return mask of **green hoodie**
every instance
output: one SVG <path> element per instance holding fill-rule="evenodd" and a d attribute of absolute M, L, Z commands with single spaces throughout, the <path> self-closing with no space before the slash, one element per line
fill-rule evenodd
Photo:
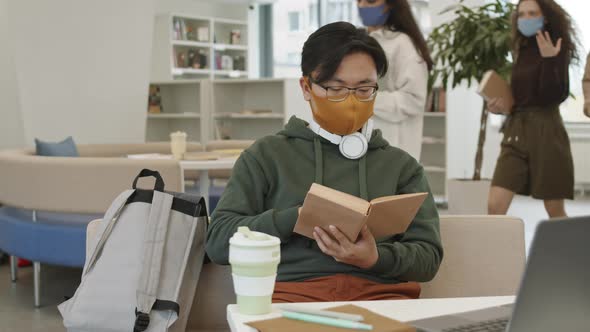
<path fill-rule="evenodd" d="M 298 216 L 298 209 L 302 204 L 311 184 L 315 182 L 368 200 L 389 195 L 430 191 L 423 169 L 408 153 L 391 146 L 382 138 L 380 130 L 375 130 L 370 140 L 368 153 L 360 160 L 349 160 L 341 155 L 337 146 L 312 132 L 303 120 L 292 117 L 284 129 L 277 134 L 260 139 L 242 153 L 233 170 L 233 174 L 212 216 L 207 238 L 207 252 L 212 261 L 219 264 L 228 264 L 229 240 L 239 226 L 247 226 L 251 229 L 279 237 L 281 241 L 281 262 L 278 269 L 277 281 L 300 281 L 311 278 L 344 273 L 383 283 L 397 283 L 405 281 L 429 281 L 435 276 L 443 256 L 439 230 L 439 219 L 432 194 L 430 194 L 405 234 L 377 241 L 379 257 L 377 262 L 372 268 L 364 269 L 338 262 L 322 252 L 315 241 L 292 232 Z"/>

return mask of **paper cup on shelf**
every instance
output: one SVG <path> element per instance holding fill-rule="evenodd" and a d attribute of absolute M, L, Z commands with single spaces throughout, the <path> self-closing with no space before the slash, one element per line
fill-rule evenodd
<path fill-rule="evenodd" d="M 173 156 L 176 160 L 182 160 L 185 153 L 187 149 L 187 133 L 178 131 L 170 134 L 171 152 Z"/>
<path fill-rule="evenodd" d="M 247 227 L 240 227 L 230 240 L 229 261 L 231 266 L 233 283 L 240 314 L 255 315 L 266 314 L 271 312 L 271 306 L 278 265 L 280 262 L 280 239 L 263 233 L 250 231 Z"/>

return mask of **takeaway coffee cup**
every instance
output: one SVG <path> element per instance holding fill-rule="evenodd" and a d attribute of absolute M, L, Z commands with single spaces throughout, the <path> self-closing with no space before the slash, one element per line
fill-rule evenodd
<path fill-rule="evenodd" d="M 237 299 L 238 309 L 241 314 L 253 315 L 266 314 L 271 312 L 271 305 L 278 265 L 280 261 L 280 239 L 263 233 L 251 231 L 248 227 L 239 227 L 237 232 L 230 238 L 229 261 L 231 266 L 233 283 Z"/>
<path fill-rule="evenodd" d="M 176 160 L 181 160 L 186 152 L 187 146 L 187 134 L 184 132 L 176 131 L 178 132 L 171 133 L 170 136 L 171 150 L 172 154 Z"/>

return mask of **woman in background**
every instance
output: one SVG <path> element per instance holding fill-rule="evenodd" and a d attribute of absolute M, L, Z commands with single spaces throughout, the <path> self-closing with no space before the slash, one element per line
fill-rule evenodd
<path fill-rule="evenodd" d="M 551 218 L 566 216 L 563 199 L 574 199 L 574 171 L 569 139 L 559 111 L 559 105 L 569 97 L 569 77 L 568 70 L 570 62 L 578 59 L 576 43 L 577 39 L 570 17 L 566 11 L 553 0 L 521 0 L 518 5 L 516 14 L 513 19 L 513 50 L 516 60 L 513 67 L 511 87 L 514 99 L 514 106 L 510 109 L 506 109 L 504 100 L 498 99 L 489 100 L 488 108 L 491 112 L 509 114 L 503 130 L 504 135 L 502 147 L 493 178 L 488 203 L 488 213 L 493 214 L 506 214 L 515 194 L 530 195 L 534 198 L 543 200 L 547 212 Z"/>
<path fill-rule="evenodd" d="M 432 67 L 433 63 L 423 36 L 414 18 L 408 0 L 357 0 L 359 14 L 370 35 L 378 41 L 385 52 L 389 63 L 389 70 L 379 83 L 379 95 L 375 102 L 374 111 L 375 128 L 381 129 L 383 136 L 391 145 L 406 151 L 419 161 L 422 142 L 423 116 L 427 95 L 428 72 Z"/>

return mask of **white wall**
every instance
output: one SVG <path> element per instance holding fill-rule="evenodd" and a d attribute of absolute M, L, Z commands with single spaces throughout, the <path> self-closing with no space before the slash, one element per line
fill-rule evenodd
<path fill-rule="evenodd" d="M 24 137 L 23 124 L 20 109 L 20 104 L 17 87 L 16 72 L 14 64 L 13 51 L 13 43 L 12 30 L 10 24 L 10 16 L 8 13 L 8 0 L 0 0 L 0 45 L 2 45 L 2 51 L 0 51 L 0 149 L 19 147 L 24 145 Z"/>
<path fill-rule="evenodd" d="M 117 0 L 85 1 L 67 0 L 39 1 L 25 0 L 10 2 L 9 13 L 13 19 L 14 53 L 25 133 L 25 143 L 30 144 L 35 136 L 47 140 L 57 140 L 70 135 L 79 143 L 139 142 L 144 140 L 146 106 L 154 10 L 154 0 Z"/>
<path fill-rule="evenodd" d="M 242 20 L 248 20 L 248 3 L 237 1 L 224 1 L 216 0 L 212 1 L 202 0 L 156 0 L 156 14 L 164 14 L 172 12 L 198 16 L 215 17 Z"/>

